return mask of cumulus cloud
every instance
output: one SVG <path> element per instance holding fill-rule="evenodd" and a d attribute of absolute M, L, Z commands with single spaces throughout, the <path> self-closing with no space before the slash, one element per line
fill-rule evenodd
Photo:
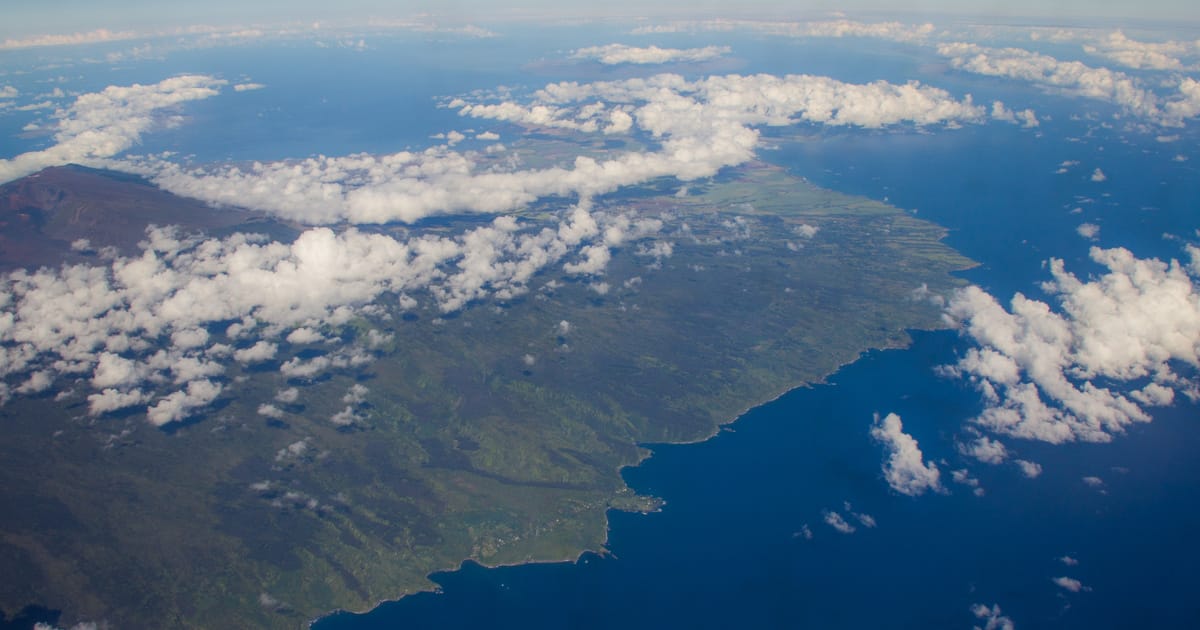
<path fill-rule="evenodd" d="M 979 479 L 972 477 L 967 469 L 951 470 L 951 477 L 954 482 L 972 488 L 973 494 L 980 497 L 985 495 L 985 490 L 981 487 Z"/>
<path fill-rule="evenodd" d="M 844 517 L 835 511 L 825 510 L 823 513 L 823 521 L 838 532 L 844 534 L 851 534 L 856 531 L 856 527 L 846 521 Z"/>
<path fill-rule="evenodd" d="M 184 419 L 193 414 L 195 410 L 207 406 L 219 396 L 222 390 L 222 385 L 206 380 L 197 380 L 189 383 L 185 389 L 174 392 L 161 399 L 147 410 L 147 416 L 149 421 L 156 426 L 161 426 Z"/>
<path fill-rule="evenodd" d="M 150 395 L 143 393 L 139 388 L 128 391 L 122 391 L 112 388 L 107 388 L 99 392 L 88 395 L 89 415 L 99 415 L 144 404 L 150 399 Z"/>
<path fill-rule="evenodd" d="M 28 379 L 14 390 L 16 393 L 25 394 L 37 394 L 48 390 L 53 385 L 54 377 L 52 373 L 45 370 L 36 371 L 29 375 Z"/>
<path fill-rule="evenodd" d="M 638 47 L 615 43 L 607 45 L 582 48 L 575 51 L 570 56 L 575 59 L 591 59 L 607 65 L 630 64 L 657 64 L 706 61 L 729 54 L 732 50 L 727 46 L 708 46 L 700 48 L 681 49 L 671 48 L 661 48 L 657 46 Z"/>
<path fill-rule="evenodd" d="M 263 89 L 266 87 L 264 84 L 251 82 L 242 83 L 233 85 L 233 89 L 237 92 L 251 91 Z"/>
<path fill-rule="evenodd" d="M 1042 466 L 1037 463 L 1021 459 L 1017 459 L 1015 462 L 1024 476 L 1031 479 L 1039 477 L 1042 472 Z"/>
<path fill-rule="evenodd" d="M 303 345 L 308 344 L 319 343 L 327 339 L 318 331 L 310 327 L 302 326 L 289 333 L 286 337 L 286 341 L 291 344 L 298 344 Z"/>
<path fill-rule="evenodd" d="M 225 81 L 202 75 L 182 75 L 150 85 L 110 86 L 99 92 L 82 94 L 69 107 L 56 111 L 54 144 L 46 149 L 24 153 L 9 159 L 0 159 L 0 184 L 21 177 L 47 167 L 72 163 L 87 163 L 118 155 L 138 142 L 142 134 L 165 121 L 164 112 L 185 102 L 215 96 Z"/>
<path fill-rule="evenodd" d="M 330 421 L 335 425 L 339 427 L 349 427 L 363 420 L 351 406 L 347 406 L 343 409 L 330 417 Z"/>
<path fill-rule="evenodd" d="M 366 396 L 369 392 L 369 388 L 359 383 L 355 383 L 348 389 L 346 394 L 342 397 L 342 402 L 351 405 L 357 405 L 361 404 L 366 400 Z"/>
<path fill-rule="evenodd" d="M 1026 109 L 1019 111 L 1015 111 L 1008 109 L 1001 101 L 995 101 L 992 106 L 991 117 L 996 120 L 1004 121 L 1016 124 L 1020 124 L 1026 128 L 1038 127 L 1040 123 L 1035 113 L 1030 109 Z"/>
<path fill-rule="evenodd" d="M 964 454 L 974 458 L 984 463 L 993 464 L 998 464 L 1002 463 L 1007 459 L 1008 453 L 1004 444 L 996 440 L 991 439 L 986 436 L 982 436 L 971 442 L 963 445 L 961 449 Z"/>
<path fill-rule="evenodd" d="M 799 236 L 806 239 L 811 239 L 816 235 L 819 229 L 819 227 L 803 223 L 794 227 L 793 231 Z"/>
<path fill-rule="evenodd" d="M 1077 234 L 1086 239 L 1094 240 L 1098 237 L 1100 230 L 1100 226 L 1093 223 L 1088 223 L 1084 223 L 1079 225 L 1076 229 Z"/>
<path fill-rule="evenodd" d="M 890 486 L 896 491 L 909 496 L 918 496 L 929 490 L 941 491 L 940 472 L 935 463 L 923 461 L 923 455 L 916 440 L 904 432 L 900 417 L 892 412 L 882 419 L 876 414 L 875 423 L 871 430 L 871 436 L 883 444 L 888 456 L 883 466 L 884 476 Z"/>
<path fill-rule="evenodd" d="M 240 363 L 254 363 L 268 361 L 274 358 L 278 350 L 278 345 L 267 341 L 259 341 L 252 346 L 238 350 L 233 353 L 233 358 Z"/>
<path fill-rule="evenodd" d="M 943 373 L 969 379 L 981 393 L 987 407 L 973 422 L 999 434 L 1058 443 L 1080 440 L 1104 443 L 1133 423 L 1151 420 L 1143 405 L 1170 404 L 1174 391 L 1197 397 L 1197 385 L 1173 371 L 1172 361 L 1196 368 L 1200 363 L 1200 301 L 1194 282 L 1200 271 L 1200 249 L 1189 248 L 1192 265 L 1137 258 L 1129 250 L 1091 248 L 1091 258 L 1109 271 L 1085 282 L 1066 271 L 1062 260 L 1052 259 L 1049 265 L 1052 280 L 1042 286 L 1060 304 L 1057 312 L 1045 303 L 1016 294 L 1008 310 L 976 286 L 957 291 L 946 309 L 949 316 L 976 345 Z M 1097 382 L 1123 386 L 1137 393 L 1127 395 Z"/>
<path fill-rule="evenodd" d="M 1014 622 L 1008 617 L 1003 615 L 1000 607 L 996 603 L 989 607 L 983 604 L 974 604 L 971 608 L 972 614 L 978 619 L 983 621 L 983 626 L 974 626 L 974 630 L 1014 630 L 1015 626 Z"/>
<path fill-rule="evenodd" d="M 1077 579 L 1066 577 L 1056 577 L 1051 579 L 1056 585 L 1063 589 L 1072 593 L 1077 593 L 1083 591 L 1090 591 L 1091 589 L 1085 586 Z"/>
<path fill-rule="evenodd" d="M 338 370 L 359 367 L 370 363 L 371 357 L 358 347 L 342 348 L 333 353 L 315 357 L 306 360 L 299 357 L 294 357 L 280 364 L 279 372 L 289 379 L 311 380 L 329 370 Z"/>
<path fill-rule="evenodd" d="M 296 441 L 280 449 L 276 454 L 275 460 L 279 462 L 302 457 L 309 449 L 310 438 L 306 438 Z"/>
<path fill-rule="evenodd" d="M 1096 168 L 1090 176 L 1090 180 L 1094 182 L 1102 182 L 1107 181 L 1108 177 L 1100 168 Z"/>
<path fill-rule="evenodd" d="M 874 528 L 877 526 L 877 522 L 873 516 L 866 513 L 854 511 L 852 504 L 846 500 L 843 504 L 844 510 L 864 527 L 869 528 Z"/>

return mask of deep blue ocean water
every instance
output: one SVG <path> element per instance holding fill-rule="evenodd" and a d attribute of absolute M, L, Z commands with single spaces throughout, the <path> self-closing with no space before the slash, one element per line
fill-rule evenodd
<path fill-rule="evenodd" d="M 610 556 L 584 555 L 579 562 L 487 569 L 474 565 L 434 576 L 442 592 L 415 595 L 363 615 L 336 614 L 317 623 L 318 630 L 441 627 L 583 628 L 594 627 L 971 627 L 971 604 L 998 604 L 1020 627 L 1191 627 L 1200 612 L 1192 570 L 1200 556 L 1193 534 L 1200 525 L 1197 407 L 1183 401 L 1109 444 L 1057 446 L 1006 439 L 1015 456 L 1042 463 L 1042 477 L 1026 480 L 1012 464 L 992 466 L 966 460 L 955 450 L 964 422 L 978 411 L 978 395 L 961 384 L 935 377 L 933 367 L 951 362 L 966 346 L 953 332 L 917 333 L 909 350 L 869 353 L 822 385 L 796 391 L 751 412 L 706 444 L 654 447 L 655 457 L 624 474 L 632 487 L 668 501 L 657 515 L 611 514 Z M 770 129 L 762 156 L 823 187 L 884 200 L 949 228 L 947 242 L 981 264 L 963 275 L 1005 301 L 1017 290 L 1039 298 L 1045 259 L 1059 256 L 1078 275 L 1098 271 L 1086 256 L 1090 245 L 1129 247 L 1137 256 L 1179 257 L 1181 245 L 1163 234 L 1193 239 L 1200 224 L 1200 154 L 1195 131 L 1182 130 L 1178 141 L 1157 142 L 1155 132 L 1100 127 L 1113 111 L 1093 103 L 1043 94 L 1027 86 L 952 73 L 926 52 L 899 45 L 845 40 L 786 41 L 684 33 L 652 40 L 663 46 L 734 45 L 734 56 L 686 71 L 697 73 L 752 72 L 825 74 L 849 81 L 922 79 L 983 103 L 1001 97 L 1014 108 L 1032 107 L 1047 119 L 1038 131 L 997 123 L 952 130 L 882 132 L 809 128 L 803 141 L 786 140 Z M 572 48 L 618 41 L 651 42 L 593 28 L 507 33 L 498 40 L 456 40 L 437 37 L 369 38 L 367 52 L 298 44 L 173 52 L 161 60 L 61 68 L 50 58 L 33 74 L 3 78 L 29 95 L 58 84 L 83 91 L 195 71 L 266 83 L 265 90 L 223 95 L 185 107 L 186 124 L 145 136 L 134 152 L 178 151 L 197 160 L 262 160 L 423 148 L 435 132 L 489 126 L 434 107 L 435 99 L 502 85 L 536 87 L 555 80 L 616 78 L 658 70 L 586 67 L 558 62 Z M 898 413 L 928 458 L 939 463 L 951 494 L 909 498 L 890 491 L 881 476 L 882 449 L 868 436 L 873 414 Z M 4 156 L 45 146 L 45 136 L 17 136 L 38 113 L 9 113 L 0 117 Z M 824 509 L 847 514 L 846 502 L 878 523 L 844 536 L 821 522 Z M 986 491 L 981 497 L 949 481 L 950 470 L 966 467 Z M 1050 580 L 1066 574 L 1093 590 L 1067 594 Z M 1095 243 L 1075 233 L 1084 220 L 1102 227 Z M 1106 494 L 1085 486 L 1083 476 L 1103 477 Z M 1097 166 L 1109 176 L 1103 184 L 1088 180 Z M 1067 159 L 1081 162 L 1063 174 L 1053 173 Z M 1080 560 L 1074 568 L 1057 561 L 1064 554 Z M 1071 120 L 1080 111 L 1094 120 Z"/>

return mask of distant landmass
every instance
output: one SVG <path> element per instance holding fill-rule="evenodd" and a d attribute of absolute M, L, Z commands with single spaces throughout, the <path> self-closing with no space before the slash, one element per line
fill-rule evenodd
<path fill-rule="evenodd" d="M 221 234 L 237 226 L 247 227 L 257 231 L 285 235 L 289 229 L 270 220 L 262 213 L 238 209 L 212 207 L 204 202 L 178 197 L 159 189 L 136 175 L 75 165 L 49 168 L 28 177 L 0 186 L 0 270 L 54 266 L 94 259 L 94 254 L 105 248 L 113 248 L 114 253 L 128 255 L 137 254 L 137 244 L 144 238 L 147 225 L 177 225 L 187 230 Z"/>
<path fill-rule="evenodd" d="M 560 271 L 542 271 L 540 289 L 505 302 L 475 304 L 454 314 L 399 308 L 393 296 L 371 312 L 320 332 L 325 338 L 378 339 L 371 363 L 343 365 L 310 378 L 281 374 L 283 360 L 324 356 L 322 348 L 296 340 L 271 362 L 232 367 L 224 378 L 239 383 L 198 418 L 157 429 L 138 408 L 90 418 L 85 395 L 66 385 L 36 396 L 15 398 L 0 410 L 0 504 L 20 507 L 0 514 L 0 609 L 11 615 L 31 604 L 62 611 L 62 623 L 106 618 L 118 627 L 296 627 L 334 609 L 358 610 L 433 586 L 426 576 L 471 559 L 487 565 L 576 559 L 584 550 L 604 550 L 608 510 L 654 511 L 661 502 L 628 489 L 619 472 L 649 456 L 648 443 L 702 441 L 746 410 L 798 386 L 815 383 L 869 349 L 903 347 L 909 330 L 941 327 L 940 309 L 925 297 L 963 284 L 951 274 L 973 264 L 942 243 L 944 229 L 885 204 L 820 189 L 773 166 L 754 162 L 676 194 L 677 182 L 665 180 L 596 199 L 595 204 L 662 220 L 670 252 L 639 252 L 634 242 L 615 249 L 602 291 Z M 76 167 L 52 168 L 0 188 L 0 262 L 7 270 L 73 262 L 102 265 L 106 256 L 135 255 L 146 225 L 179 225 L 188 233 L 258 232 L 286 242 L 300 229 L 239 208 L 218 208 L 163 192 L 137 177 Z M 533 230 L 558 210 L 549 201 L 515 213 Z M 411 234 L 469 225 L 474 219 L 445 218 L 405 228 Z M 349 401 L 355 405 L 354 423 L 329 422 Z M 222 340 L 223 326 L 208 332 Z"/>

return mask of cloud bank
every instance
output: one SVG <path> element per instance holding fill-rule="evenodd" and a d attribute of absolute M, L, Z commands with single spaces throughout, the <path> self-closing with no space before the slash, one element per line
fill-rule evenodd
<path fill-rule="evenodd" d="M 31 174 L 47 167 L 77 162 L 87 162 L 118 155 L 137 143 L 143 133 L 158 125 L 171 124 L 174 120 L 166 114 L 173 108 L 185 102 L 207 98 L 219 94 L 219 88 L 227 82 L 205 75 L 184 75 L 164 80 L 152 85 L 111 86 L 99 92 L 80 95 L 70 107 L 56 111 L 54 117 L 58 119 L 53 145 L 47 149 L 21 154 L 11 159 L 0 159 L 0 184 Z"/>
<path fill-rule="evenodd" d="M 576 50 L 570 56 L 574 59 L 590 59 L 606 65 L 633 64 L 641 65 L 707 61 L 729 54 L 732 48 L 726 46 L 708 46 L 688 49 L 662 48 L 656 46 L 638 47 L 615 43 L 602 46 L 587 47 Z"/>
<path fill-rule="evenodd" d="M 958 101 L 945 91 L 913 82 L 901 86 L 880 81 L 858 85 L 815 76 L 728 75 L 690 81 L 672 73 L 648 78 L 586 84 L 554 83 L 535 93 L 529 102 L 484 102 L 455 99 L 448 104 L 463 116 L 586 133 L 620 134 L 645 131 L 660 144 L 656 151 L 620 153 L 602 160 L 580 155 L 569 165 L 535 169 L 481 167 L 476 155 L 440 147 L 380 156 L 359 155 L 209 168 L 189 168 L 157 159 L 126 166 L 150 176 L 159 186 L 176 193 L 213 202 L 248 206 L 309 224 L 414 222 L 437 214 L 509 212 L 546 196 L 593 196 L 666 176 L 688 181 L 715 175 L 721 169 L 751 160 L 760 138 L 756 126 L 779 126 L 805 123 L 873 128 L 902 124 L 921 126 L 985 121 L 987 112 L 967 98 Z"/>
<path fill-rule="evenodd" d="M 328 339 L 319 330 L 336 328 L 371 311 L 384 298 L 401 310 L 417 306 L 419 296 L 448 313 L 479 299 L 508 300 L 527 292 L 530 281 L 544 269 L 560 264 L 563 274 L 593 277 L 604 274 L 611 248 L 651 238 L 663 227 L 661 221 L 592 210 L 585 204 L 562 211 L 558 224 L 526 225 L 507 215 L 453 237 L 425 235 L 402 239 L 350 229 L 313 228 L 287 244 L 242 232 L 222 239 L 183 235 L 175 228 L 150 228 L 137 256 L 115 258 L 106 266 L 76 265 L 10 273 L 0 284 L 0 402 L 12 394 L 38 393 L 64 377 L 91 389 L 88 412 L 93 415 L 149 404 L 148 419 L 158 426 L 181 420 L 214 401 L 223 391 L 222 379 L 230 366 L 279 362 L 279 374 L 290 379 L 311 379 L 326 371 L 356 367 L 370 360 L 370 352 L 390 338 L 374 330 L 352 345 L 306 359 L 290 356 L 296 344 L 308 346 Z M 297 392 L 287 389 L 278 400 L 293 403 Z M 366 392 L 353 390 L 356 405 Z"/>
<path fill-rule="evenodd" d="M 868 23 L 847 19 L 797 22 L 715 19 L 696 21 L 678 21 L 667 24 L 634 28 L 632 34 L 639 35 L 697 32 L 726 32 L 736 30 L 749 31 L 767 35 L 798 38 L 820 38 L 865 37 L 904 42 L 921 42 L 930 37 L 936 29 L 931 23 L 909 24 L 892 21 L 888 22 Z"/>
<path fill-rule="evenodd" d="M 971 43 L 956 42 L 939 44 L 936 50 L 957 69 L 981 75 L 1022 80 L 1050 89 L 1114 104 L 1129 114 L 1162 126 L 1182 126 L 1186 120 L 1200 115 L 1200 84 L 1190 77 L 1177 76 L 1166 82 L 1174 91 L 1169 98 L 1162 98 L 1125 73 L 1101 67 L 1092 67 L 1078 61 L 1062 61 L 1051 56 L 1019 48 L 990 48 Z"/>

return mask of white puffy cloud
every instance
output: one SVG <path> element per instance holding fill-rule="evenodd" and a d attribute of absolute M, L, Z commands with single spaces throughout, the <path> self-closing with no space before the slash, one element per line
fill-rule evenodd
<path fill-rule="evenodd" d="M 286 337 L 286 341 L 291 344 L 298 344 L 300 345 L 318 343 L 327 339 L 318 331 L 310 327 L 302 326 L 289 333 Z"/>
<path fill-rule="evenodd" d="M 727 46 L 707 46 L 700 48 L 681 49 L 671 48 L 661 48 L 657 46 L 639 47 L 616 43 L 607 45 L 582 48 L 574 51 L 570 57 L 577 59 L 591 59 L 607 65 L 630 64 L 657 64 L 706 61 L 729 54 L 732 50 Z"/>
<path fill-rule="evenodd" d="M 1086 222 L 1079 225 L 1076 229 L 1076 233 L 1085 239 L 1094 240 L 1098 237 L 1100 230 L 1100 226 L 1093 223 L 1086 223 Z"/>
<path fill-rule="evenodd" d="M 835 511 L 825 510 L 823 513 L 823 521 L 838 532 L 844 534 L 851 534 L 856 531 L 856 527 L 846 521 L 844 517 Z"/>
<path fill-rule="evenodd" d="M 122 409 L 143 405 L 150 399 L 149 394 L 145 394 L 139 389 L 135 389 L 125 392 L 112 388 L 108 388 L 96 393 L 90 394 L 88 398 L 90 415 L 99 415 Z"/>
<path fill-rule="evenodd" d="M 1063 564 L 1067 566 L 1077 566 L 1079 563 L 1077 559 L 1073 557 L 1065 555 L 1059 558 L 1059 561 Z"/>
<path fill-rule="evenodd" d="M 979 479 L 972 477 L 967 469 L 951 470 L 951 477 L 954 482 L 972 488 L 973 493 L 977 496 L 984 496 L 985 490 L 981 487 Z"/>
<path fill-rule="evenodd" d="M 352 406 L 347 406 L 343 409 L 330 417 L 330 421 L 335 425 L 339 427 L 347 427 L 353 425 L 362 419 L 355 411 Z"/>
<path fill-rule="evenodd" d="M 990 464 L 998 464 L 1002 463 L 1007 459 L 1008 453 L 1004 444 L 996 440 L 991 439 L 986 436 L 982 436 L 967 444 L 963 445 L 961 449 L 964 454 L 974 458 L 982 462 Z"/>
<path fill-rule="evenodd" d="M 1090 176 L 1090 180 L 1094 182 L 1102 182 L 1107 181 L 1108 177 L 1100 168 L 1096 168 Z"/>
<path fill-rule="evenodd" d="M 0 86 L 0 99 L 13 99 L 19 95 L 19 90 L 11 85 Z"/>
<path fill-rule="evenodd" d="M 948 314 L 977 345 L 944 373 L 967 378 L 980 390 L 987 407 L 973 422 L 996 433 L 1057 443 L 1079 440 L 1104 442 L 1133 423 L 1151 420 L 1142 405 L 1170 404 L 1176 391 L 1196 396 L 1196 385 L 1175 373 L 1170 363 L 1177 361 L 1193 368 L 1200 366 L 1200 299 L 1194 283 L 1200 272 L 1200 250 L 1191 247 L 1192 265 L 1137 258 L 1128 250 L 1091 248 L 1091 258 L 1109 271 L 1085 282 L 1066 272 L 1062 260 L 1052 259 L 1049 265 L 1052 280 L 1042 286 L 1060 305 L 1057 313 L 1048 304 L 1016 294 L 1008 311 L 978 287 L 969 287 L 956 293 L 947 307 Z M 1095 383 L 1136 384 L 1133 393 L 1125 394 Z"/>
<path fill-rule="evenodd" d="M 1056 577 L 1051 579 L 1056 585 L 1065 590 L 1073 593 L 1077 593 L 1083 591 L 1090 591 L 1091 589 L 1085 586 L 1077 579 L 1066 577 Z"/>
<path fill-rule="evenodd" d="M 96 358 L 96 362 L 91 381 L 92 386 L 98 389 L 105 389 L 115 387 L 123 387 L 133 385 L 139 382 L 145 377 L 146 367 L 112 352 L 102 352 Z"/>
<path fill-rule="evenodd" d="M 1010 122 L 1016 124 L 1021 124 L 1027 128 L 1039 127 L 1040 123 L 1035 113 L 1030 109 L 1026 109 L 1019 111 L 1013 111 L 1009 109 L 1000 101 L 995 101 L 992 106 L 991 115 L 992 119 Z"/>
<path fill-rule="evenodd" d="M 193 414 L 197 409 L 207 406 L 217 398 L 222 390 L 222 385 L 206 380 L 191 381 L 185 389 L 174 392 L 161 399 L 147 410 L 147 419 L 156 426 L 163 426 L 169 423 L 184 419 Z"/>
<path fill-rule="evenodd" d="M 974 626 L 974 630 L 1014 630 L 1015 626 L 1014 622 L 1008 617 L 1002 614 L 1001 608 L 996 603 L 989 607 L 983 604 L 975 604 L 970 608 L 973 615 L 984 622 L 984 626 Z"/>
<path fill-rule="evenodd" d="M 278 350 L 278 346 L 271 342 L 260 340 L 252 346 L 237 350 L 233 354 L 233 358 L 240 363 L 257 363 L 272 360 L 276 355 Z"/>
<path fill-rule="evenodd" d="M 287 404 L 295 403 L 299 397 L 299 389 L 295 387 L 290 387 L 277 392 L 275 396 L 276 401 Z"/>
<path fill-rule="evenodd" d="M 342 402 L 351 405 L 357 405 L 361 404 L 366 400 L 366 396 L 369 392 L 369 388 L 359 383 L 355 383 L 348 389 L 346 394 L 342 397 Z"/>
<path fill-rule="evenodd" d="M 395 335 L 391 333 L 382 333 L 375 329 L 370 329 L 365 336 L 365 341 L 368 348 L 375 349 L 379 349 L 383 348 L 389 344 L 395 339 Z"/>
<path fill-rule="evenodd" d="M 1021 459 L 1017 459 L 1015 462 L 1024 476 L 1031 479 L 1039 477 L 1042 472 L 1042 466 L 1035 462 Z"/>
<path fill-rule="evenodd" d="M 24 153 L 9 159 L 0 159 L 0 184 L 48 167 L 76 162 L 86 163 L 118 155 L 138 142 L 142 134 L 161 122 L 161 112 L 189 101 L 215 96 L 225 81 L 202 75 L 181 75 L 151 85 L 111 86 L 99 92 L 83 94 L 70 106 L 56 112 L 54 144 L 46 149 Z"/>
<path fill-rule="evenodd" d="M 872 437 L 884 445 L 888 456 L 883 466 L 884 476 L 891 488 L 905 495 L 914 496 L 924 494 L 927 490 L 941 491 L 940 472 L 934 462 L 925 463 L 917 441 L 910 435 L 904 433 L 900 416 L 890 413 L 882 419 L 877 414 L 871 432 Z"/>
<path fill-rule="evenodd" d="M 54 377 L 51 372 L 44 370 L 40 370 L 31 373 L 26 381 L 17 387 L 14 391 L 20 394 L 37 394 L 48 390 L 54 384 Z"/>
<path fill-rule="evenodd" d="M 251 82 L 241 83 L 233 85 L 233 89 L 237 92 L 253 91 L 263 89 L 266 87 L 264 84 Z"/>
<path fill-rule="evenodd" d="M 846 500 L 843 504 L 844 510 L 864 527 L 869 528 L 873 528 L 877 527 L 877 520 L 871 515 L 866 513 L 854 511 L 852 504 Z"/>
<path fill-rule="evenodd" d="M 277 451 L 275 458 L 276 462 L 280 462 L 301 457 L 309 450 L 310 438 L 305 438 L 291 443 Z"/>
<path fill-rule="evenodd" d="M 190 349 L 205 346 L 209 339 L 209 335 L 207 331 L 202 328 L 192 328 L 190 329 L 182 329 L 172 332 L 171 337 L 171 341 L 173 346 L 178 349 Z"/>

